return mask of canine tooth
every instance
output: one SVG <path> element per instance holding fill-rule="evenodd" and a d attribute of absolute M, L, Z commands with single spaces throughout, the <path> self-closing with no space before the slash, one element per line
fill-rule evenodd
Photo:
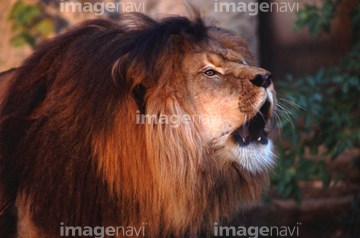
<path fill-rule="evenodd" d="M 246 141 L 243 137 L 242 139 L 245 144 Z"/>
<path fill-rule="evenodd" d="M 261 137 L 260 136 L 257 140 L 257 141 L 261 141 Z"/>

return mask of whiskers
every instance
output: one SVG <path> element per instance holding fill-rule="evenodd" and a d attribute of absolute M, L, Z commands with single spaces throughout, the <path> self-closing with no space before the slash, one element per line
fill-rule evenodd
<path fill-rule="evenodd" d="M 274 127 L 280 129 L 280 134 L 281 136 L 283 127 L 289 123 L 294 130 L 295 126 L 299 118 L 299 112 L 297 111 L 303 110 L 307 112 L 308 112 L 308 110 L 300 105 L 296 103 L 296 99 L 291 97 L 288 99 L 282 98 L 278 98 L 275 105 L 273 113 L 270 119 L 272 123 L 270 124 Z M 249 103 L 253 109 L 256 114 L 261 116 L 262 117 L 265 122 L 266 120 L 266 116 L 261 112 L 259 108 L 255 107 L 251 102 L 252 101 L 248 100 Z M 243 125 L 247 128 L 248 128 L 250 123 L 251 117 L 251 113 L 246 113 Z"/>
<path fill-rule="evenodd" d="M 309 111 L 305 108 L 294 102 L 292 102 L 296 100 L 293 98 L 291 98 L 292 101 L 289 100 L 284 98 L 278 98 L 278 102 L 276 104 L 276 110 L 273 112 L 275 123 L 280 129 L 282 133 L 282 128 L 286 122 L 290 123 L 293 129 L 295 129 L 294 122 L 294 121 L 297 117 L 296 113 L 295 115 L 295 110 L 299 110 L 300 109 L 308 112 Z"/>
<path fill-rule="evenodd" d="M 303 107 L 298 104 L 297 104 L 294 102 L 292 102 L 297 100 L 296 99 L 292 97 L 289 97 L 292 101 L 289 100 L 284 98 L 278 98 L 278 100 L 284 101 L 284 102 L 289 104 L 293 107 L 297 109 L 301 109 L 307 112 L 309 111 L 307 109 Z"/>

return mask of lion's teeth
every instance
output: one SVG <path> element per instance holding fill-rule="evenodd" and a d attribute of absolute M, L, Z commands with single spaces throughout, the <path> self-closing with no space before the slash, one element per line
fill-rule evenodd
<path fill-rule="evenodd" d="M 257 140 L 257 141 L 261 141 L 261 137 L 260 136 Z"/>
<path fill-rule="evenodd" d="M 246 141 L 243 137 L 242 139 L 245 144 Z"/>

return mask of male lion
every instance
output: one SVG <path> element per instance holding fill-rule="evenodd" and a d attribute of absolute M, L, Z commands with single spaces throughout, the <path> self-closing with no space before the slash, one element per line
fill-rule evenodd
<path fill-rule="evenodd" d="M 116 24 L 105 20 L 91 20 L 45 43 L 16 70 L 5 74 L 6 88 L 1 106 L 0 137 L 0 218 L 2 237 L 13 235 L 20 238 L 40 238 L 59 237 L 67 234 L 79 237 L 87 235 L 100 237 L 117 236 L 178 237 L 210 234 L 215 222 L 232 217 L 243 207 L 257 201 L 268 185 L 268 174 L 274 164 L 271 141 L 267 137 L 271 117 L 275 103 L 275 93 L 269 72 L 255 66 L 246 44 L 240 37 L 227 30 L 205 24 L 197 13 L 192 21 L 184 17 L 170 17 L 157 21 L 140 14 L 132 14 Z M 126 233 L 117 227 L 127 228 Z M 180 120 L 175 126 L 174 119 Z"/>

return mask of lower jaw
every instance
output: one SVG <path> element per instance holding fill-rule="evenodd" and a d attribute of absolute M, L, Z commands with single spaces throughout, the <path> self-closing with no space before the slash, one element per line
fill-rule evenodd
<path fill-rule="evenodd" d="M 276 163 L 275 160 L 275 156 L 272 151 L 273 147 L 272 142 L 269 140 L 267 144 L 250 143 L 249 145 L 245 146 L 241 146 L 235 143 L 230 150 L 233 157 L 233 161 L 239 164 L 241 168 L 253 174 L 265 173 L 272 170 Z"/>

